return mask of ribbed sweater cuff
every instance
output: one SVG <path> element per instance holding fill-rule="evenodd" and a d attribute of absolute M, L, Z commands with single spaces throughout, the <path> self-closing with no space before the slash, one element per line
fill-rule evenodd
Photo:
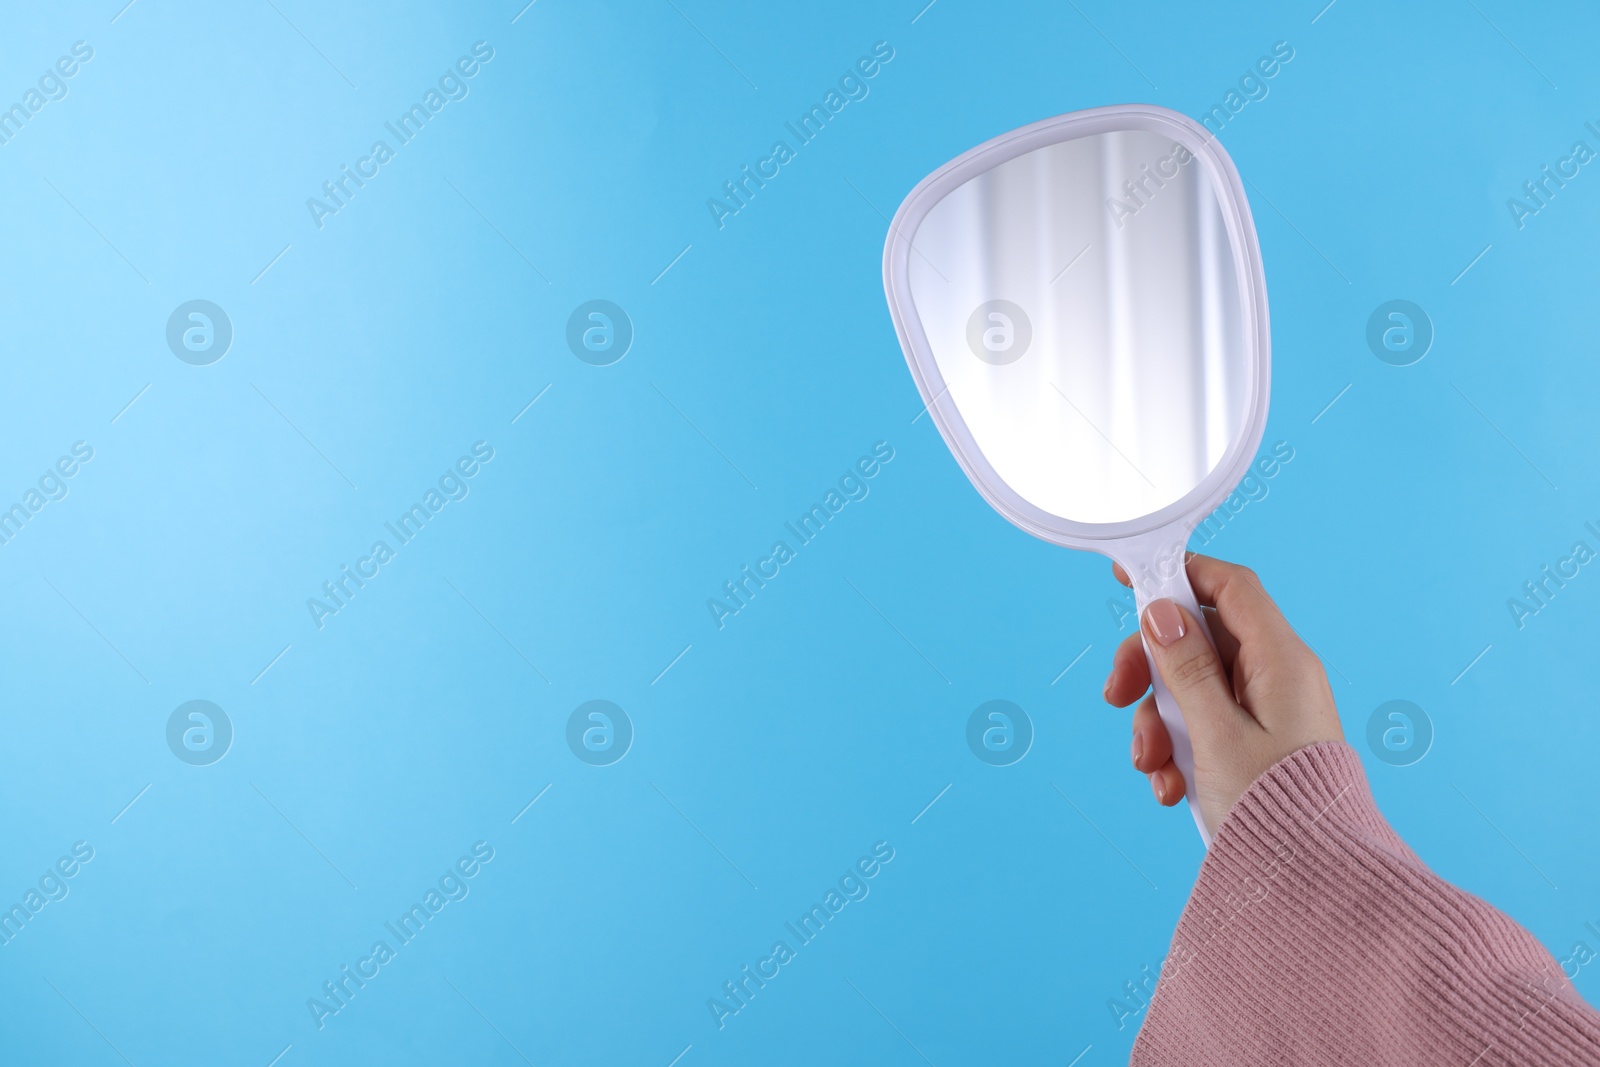
<path fill-rule="evenodd" d="M 1541 945 L 1506 915 L 1436 877 L 1392 831 L 1373 803 L 1359 757 L 1347 744 L 1322 743 L 1294 752 L 1253 783 L 1220 827 L 1175 934 L 1131 1062 L 1142 1065 L 1359 1063 L 1488 1067 L 1500 1063 L 1600 1064 L 1600 1024 Z"/>

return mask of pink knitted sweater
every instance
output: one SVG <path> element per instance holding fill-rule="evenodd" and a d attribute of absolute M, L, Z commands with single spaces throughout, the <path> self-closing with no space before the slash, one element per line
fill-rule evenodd
<path fill-rule="evenodd" d="M 1358 756 L 1347 744 L 1323 743 L 1297 751 L 1260 777 L 1238 802 L 1217 834 L 1183 914 L 1132 1055 L 1134 1067 L 1337 1064 L 1471 1067 L 1600 1065 L 1600 1016 L 1581 999 L 1554 958 L 1523 928 L 1495 908 L 1436 877 L 1390 828 L 1373 803 Z"/>

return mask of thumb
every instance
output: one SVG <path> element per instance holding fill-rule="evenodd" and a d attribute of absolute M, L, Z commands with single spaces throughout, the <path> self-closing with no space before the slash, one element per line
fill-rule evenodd
<path fill-rule="evenodd" d="M 1172 600 L 1163 598 L 1153 602 L 1146 608 L 1142 622 L 1146 646 L 1163 681 L 1176 699 L 1195 740 L 1200 745 L 1214 738 L 1220 728 L 1237 727 L 1241 716 L 1248 717 L 1248 713 L 1236 702 L 1216 651 L 1192 616 Z"/>

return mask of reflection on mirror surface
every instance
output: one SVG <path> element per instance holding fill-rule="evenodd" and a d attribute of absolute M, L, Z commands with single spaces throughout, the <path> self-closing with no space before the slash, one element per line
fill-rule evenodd
<path fill-rule="evenodd" d="M 991 466 L 1017 493 L 1046 513 L 1082 523 L 1107 523 L 1140 518 L 1183 498 L 1217 465 L 1245 424 L 1252 375 L 1239 275 L 1211 175 L 1187 148 L 1154 131 L 1124 130 L 1074 139 L 1027 152 L 967 181 L 936 204 L 910 238 L 909 280 L 912 297 L 949 397 Z"/>

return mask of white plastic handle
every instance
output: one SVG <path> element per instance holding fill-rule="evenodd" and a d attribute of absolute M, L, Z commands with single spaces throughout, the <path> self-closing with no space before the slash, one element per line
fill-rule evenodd
<path fill-rule="evenodd" d="M 1149 650 L 1149 639 L 1143 634 L 1142 621 L 1145 610 L 1152 601 L 1164 598 L 1171 599 L 1186 610 L 1208 642 L 1215 645 L 1184 568 L 1186 537 L 1180 537 L 1174 542 L 1169 531 L 1165 536 L 1132 539 L 1117 547 L 1118 561 L 1131 579 L 1158 711 L 1171 739 L 1174 763 L 1183 776 L 1189 808 L 1203 842 L 1208 849 L 1212 839 L 1198 804 L 1192 744 L 1187 726 L 1176 699 L 1164 683 Z"/>

